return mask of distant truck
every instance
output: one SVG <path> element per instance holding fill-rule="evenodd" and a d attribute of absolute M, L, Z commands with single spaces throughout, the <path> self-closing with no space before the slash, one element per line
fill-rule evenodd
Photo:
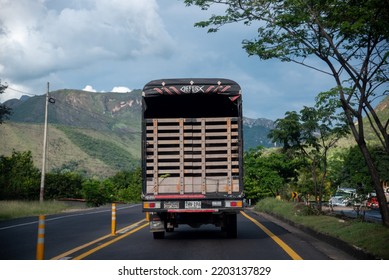
<path fill-rule="evenodd" d="M 163 239 L 166 232 L 171 232 L 181 224 L 187 224 L 196 229 L 204 224 L 212 224 L 222 229 L 229 238 L 237 238 L 237 214 L 244 208 L 243 175 L 242 99 L 240 86 L 236 82 L 226 79 L 162 79 L 149 82 L 143 87 L 142 154 L 142 194 L 143 210 L 147 214 L 154 239 Z"/>

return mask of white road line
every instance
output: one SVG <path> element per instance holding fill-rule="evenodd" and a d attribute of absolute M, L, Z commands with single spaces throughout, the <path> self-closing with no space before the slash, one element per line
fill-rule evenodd
<path fill-rule="evenodd" d="M 61 217 L 50 218 L 46 219 L 46 222 L 56 220 L 74 217 L 79 216 L 88 215 L 106 212 L 111 212 L 112 209 L 110 208 L 105 209 L 107 210 L 102 210 L 90 212 L 83 212 L 75 214 L 60 216 Z M 38 224 L 38 219 L 35 221 L 24 223 L 19 224 L 3 227 L 1 227 L 0 230 L 4 230 L 13 228 L 25 226 L 33 224 Z M 118 208 L 117 206 L 117 210 L 132 208 L 141 205 L 139 204 L 135 204 L 133 205 L 125 206 Z"/>

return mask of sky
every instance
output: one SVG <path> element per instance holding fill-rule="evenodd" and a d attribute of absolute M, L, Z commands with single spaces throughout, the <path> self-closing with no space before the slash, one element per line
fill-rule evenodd
<path fill-rule="evenodd" d="M 331 89 L 334 85 L 333 78 L 320 72 L 292 63 L 281 62 L 277 60 L 262 60 L 254 56 L 249 57 L 242 47 L 242 40 L 255 38 L 257 25 L 246 26 L 240 23 L 223 26 L 218 33 L 207 33 L 206 29 L 194 27 L 195 22 L 207 19 L 213 13 L 224 13 L 224 6 L 218 6 L 209 11 L 204 11 L 197 7 L 187 7 L 182 0 L 7 0 L 0 0 L 0 81 L 8 85 L 8 89 L 0 97 L 0 102 L 26 95 L 40 95 L 46 92 L 48 82 L 51 91 L 62 89 L 81 89 L 94 92 L 125 92 L 135 89 L 142 89 L 145 84 L 151 80 L 167 78 L 226 78 L 234 80 L 241 85 L 243 97 L 243 115 L 250 118 L 265 118 L 273 120 L 284 117 L 286 111 L 299 111 L 305 106 L 313 106 L 316 94 Z"/>

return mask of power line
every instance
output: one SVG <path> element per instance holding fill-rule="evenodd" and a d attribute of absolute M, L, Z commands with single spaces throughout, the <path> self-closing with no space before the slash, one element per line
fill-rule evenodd
<path fill-rule="evenodd" d="M 31 97 L 34 96 L 38 95 L 37 94 L 33 94 L 28 92 L 16 89 L 8 86 L 6 90 L 9 90 L 7 89 L 11 90 L 21 93 L 22 93 Z"/>

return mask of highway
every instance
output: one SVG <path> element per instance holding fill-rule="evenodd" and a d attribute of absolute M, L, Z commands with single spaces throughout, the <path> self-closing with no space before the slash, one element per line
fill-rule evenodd
<path fill-rule="evenodd" d="M 278 221 L 266 216 L 255 213 L 248 209 L 238 215 L 238 239 L 228 239 L 222 231 L 212 225 L 205 226 L 195 229 L 188 226 L 181 226 L 174 231 L 165 235 L 165 239 L 154 240 L 150 232 L 140 205 L 119 205 L 117 207 L 117 231 L 115 236 L 111 235 L 111 207 L 107 206 L 75 212 L 45 216 L 45 226 L 44 259 L 51 260 L 167 260 L 175 259 L 180 260 L 291 260 L 297 259 L 312 260 L 343 259 L 354 259 L 333 247 Z M 0 260 L 34 260 L 36 256 L 36 250 L 38 227 L 38 217 L 31 217 L 0 222 Z"/>

